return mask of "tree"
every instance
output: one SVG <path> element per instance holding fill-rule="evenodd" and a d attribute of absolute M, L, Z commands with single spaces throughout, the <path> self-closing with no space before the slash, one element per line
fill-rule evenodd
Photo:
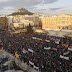
<path fill-rule="evenodd" d="M 27 32 L 25 33 L 33 33 L 33 30 L 31 25 L 29 24 L 26 28 Z"/>
<path fill-rule="evenodd" d="M 40 19 L 39 24 L 39 26 L 42 30 L 42 21 Z"/>

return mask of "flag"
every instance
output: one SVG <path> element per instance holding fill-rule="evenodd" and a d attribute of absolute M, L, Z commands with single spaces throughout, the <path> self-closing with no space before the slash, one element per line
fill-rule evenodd
<path fill-rule="evenodd" d="M 18 58 L 19 58 L 19 56 L 16 52 L 15 54 L 15 57 Z"/>

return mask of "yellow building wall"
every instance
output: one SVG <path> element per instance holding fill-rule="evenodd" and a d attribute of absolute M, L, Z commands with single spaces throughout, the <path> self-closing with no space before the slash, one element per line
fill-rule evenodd
<path fill-rule="evenodd" d="M 0 17 L 0 26 L 8 26 L 8 19 L 5 17 Z"/>
<path fill-rule="evenodd" d="M 50 16 L 45 16 L 41 19 L 42 23 L 42 28 L 45 29 L 72 29 L 72 16 L 64 14 L 57 16 L 52 16 L 48 17 Z"/>

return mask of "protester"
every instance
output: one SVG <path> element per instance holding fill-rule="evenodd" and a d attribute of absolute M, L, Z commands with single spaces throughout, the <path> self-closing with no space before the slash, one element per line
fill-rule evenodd
<path fill-rule="evenodd" d="M 4 50 L 5 50 L 13 55 L 17 58 L 24 62 L 33 67 L 37 70 L 39 70 L 39 72 L 72 72 L 72 65 L 71 67 L 72 61 L 72 50 L 68 48 L 72 43 L 72 41 L 70 38 L 69 40 L 66 38 L 54 36 L 39 34 L 14 34 L 12 35 L 8 32 L 3 32 L 0 36 L 3 43 L 3 46 Z"/>

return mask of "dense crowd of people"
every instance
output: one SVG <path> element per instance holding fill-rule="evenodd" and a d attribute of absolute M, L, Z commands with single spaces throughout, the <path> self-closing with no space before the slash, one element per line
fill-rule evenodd
<path fill-rule="evenodd" d="M 33 67 L 39 71 L 40 72 L 72 72 L 72 49 L 71 51 L 72 47 L 71 49 L 72 45 L 72 40 L 70 37 L 69 39 L 61 37 L 47 35 L 45 34 L 12 34 L 8 32 L 4 31 L 6 32 L 2 32 L 0 35 L 0 38 L 3 43 L 3 49 L 10 53 L 14 56 L 16 57 L 25 63 L 26 63 L 32 67 Z M 1 48 L 1 44 L 0 46 Z"/>

